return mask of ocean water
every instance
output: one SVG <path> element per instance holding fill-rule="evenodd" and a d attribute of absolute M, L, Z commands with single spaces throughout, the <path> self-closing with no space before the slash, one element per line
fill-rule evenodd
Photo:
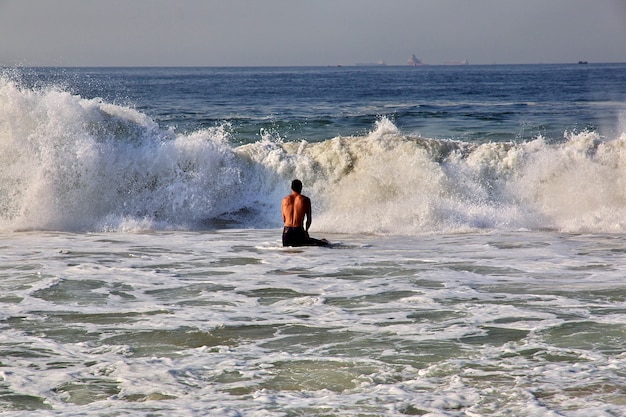
<path fill-rule="evenodd" d="M 1 71 L 0 89 L 0 412 L 18 416 L 167 416 L 626 416 L 626 64 L 429 67 L 241 68 L 12 68 Z M 312 236 L 331 239 L 332 248 L 281 248 L 280 202 L 296 176 L 313 202 Z"/>

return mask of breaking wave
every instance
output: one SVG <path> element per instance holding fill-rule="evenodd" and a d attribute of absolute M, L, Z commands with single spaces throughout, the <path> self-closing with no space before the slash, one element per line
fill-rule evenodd
<path fill-rule="evenodd" d="M 90 231 L 138 229 L 198 229 L 216 227 L 273 228 L 281 226 L 280 201 L 289 191 L 290 179 L 301 178 L 314 204 L 313 230 L 330 232 L 402 235 L 496 229 L 517 230 L 553 229 L 568 232 L 626 232 L 626 133 L 607 141 L 594 132 L 568 133 L 563 143 L 548 143 L 541 138 L 521 143 L 470 143 L 430 139 L 404 134 L 389 119 L 381 118 L 367 135 L 331 138 L 321 142 L 284 142 L 273 136 L 242 146 L 233 145 L 226 125 L 184 134 L 162 128 L 148 116 L 129 107 L 111 104 L 99 99 L 86 99 L 58 88 L 25 88 L 5 77 L 0 79 L 0 231 L 34 230 Z"/>

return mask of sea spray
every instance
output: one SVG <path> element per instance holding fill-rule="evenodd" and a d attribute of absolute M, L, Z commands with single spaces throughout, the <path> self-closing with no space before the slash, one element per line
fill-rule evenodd
<path fill-rule="evenodd" d="M 94 99 L 89 100 L 54 89 L 37 90 L 20 88 L 4 79 L 0 86 L 1 156 L 0 227 L 5 230 L 35 229 L 74 230 L 115 229 L 117 222 L 125 222 L 132 218 L 157 228 L 178 227 L 198 227 L 199 222 L 218 218 L 221 214 L 245 209 L 241 202 L 241 185 L 253 171 L 224 140 L 221 129 L 207 129 L 180 136 L 169 130 L 161 130 L 152 119 L 130 108 L 117 106 Z M 247 181 L 248 187 L 254 187 L 251 181 Z"/>
<path fill-rule="evenodd" d="M 525 162 L 514 184 L 523 204 L 540 212 L 551 221 L 550 226 L 558 230 L 572 232 L 623 232 L 626 228 L 626 187 L 626 135 L 611 141 L 604 141 L 594 132 L 584 132 L 576 134 L 569 134 L 566 142 L 555 145 L 546 145 L 541 139 L 523 146 L 529 150 Z"/>
<path fill-rule="evenodd" d="M 522 143 L 495 143 L 473 144 L 450 141 L 436 141 L 402 135 L 398 132 L 382 135 L 375 132 L 365 138 L 333 139 L 349 149 L 340 152 L 351 157 L 348 172 L 323 195 L 325 209 L 321 221 L 324 228 L 346 233 L 415 234 L 430 232 L 455 232 L 482 229 L 523 230 L 554 229 L 571 232 L 621 232 L 626 226 L 622 220 L 625 214 L 624 177 L 624 137 L 611 141 L 602 141 L 597 134 L 587 132 L 569 134 L 565 143 L 547 144 L 542 138 Z"/>

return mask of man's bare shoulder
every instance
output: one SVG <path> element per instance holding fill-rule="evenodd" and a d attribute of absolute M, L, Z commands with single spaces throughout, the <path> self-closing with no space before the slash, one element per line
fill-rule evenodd
<path fill-rule="evenodd" d="M 302 194 L 299 194 L 298 196 L 298 200 L 299 199 L 306 202 L 310 202 L 310 198 Z"/>

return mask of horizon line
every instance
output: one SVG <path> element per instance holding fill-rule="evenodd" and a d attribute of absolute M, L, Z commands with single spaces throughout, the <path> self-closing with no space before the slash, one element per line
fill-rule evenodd
<path fill-rule="evenodd" d="M 524 63 L 500 63 L 478 64 L 462 64 L 454 63 L 428 64 L 426 63 L 416 66 L 408 64 L 379 64 L 375 63 L 369 64 L 325 64 L 303 65 L 191 65 L 171 65 L 167 64 L 161 65 L 82 65 L 36 65 L 14 64 L 6 65 L 0 63 L 0 68 L 340 68 L 344 67 L 349 68 L 367 68 L 404 67 L 417 69 L 427 67 L 459 67 L 463 68 L 468 67 L 503 66 L 562 65 L 599 65 L 626 64 L 626 61 L 605 62 L 585 61 L 581 61 L 575 62 L 546 62 Z"/>

